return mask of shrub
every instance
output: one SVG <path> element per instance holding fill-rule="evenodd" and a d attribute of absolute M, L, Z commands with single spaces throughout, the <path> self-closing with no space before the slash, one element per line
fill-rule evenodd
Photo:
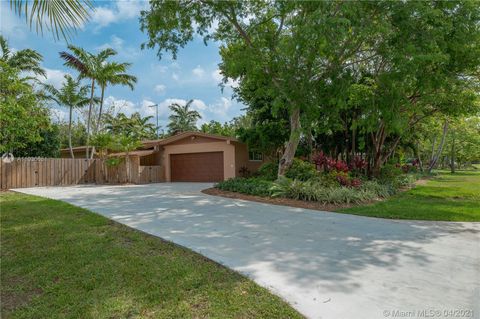
<path fill-rule="evenodd" d="M 271 188 L 271 195 L 277 197 L 285 197 L 299 200 L 312 201 L 316 201 L 326 204 L 359 203 L 371 200 L 379 196 L 374 191 L 367 189 L 358 189 L 343 187 L 326 187 L 317 182 L 293 180 L 287 178 L 283 178 L 274 183 Z"/>
<path fill-rule="evenodd" d="M 260 177 L 266 180 L 273 181 L 277 179 L 278 168 L 278 164 L 274 162 L 268 162 L 270 163 L 265 163 L 258 169 L 257 174 Z"/>
<path fill-rule="evenodd" d="M 373 192 L 378 197 L 382 198 L 386 198 L 396 193 L 396 188 L 391 184 L 380 184 L 379 182 L 372 180 L 368 181 L 366 181 L 360 186 L 360 190 Z"/>
<path fill-rule="evenodd" d="M 402 170 L 398 167 L 396 165 L 388 164 L 387 164 L 382 167 L 380 171 L 379 180 L 384 183 L 387 182 L 393 182 L 402 174 Z"/>
<path fill-rule="evenodd" d="M 270 188 L 272 187 L 272 183 L 273 182 L 257 178 L 241 178 L 237 177 L 220 182 L 215 185 L 216 188 L 223 190 L 242 193 L 251 195 L 264 196 L 270 196 Z"/>
<path fill-rule="evenodd" d="M 295 180 L 306 181 L 311 179 L 317 176 L 317 171 L 314 165 L 314 164 L 298 159 L 294 159 L 292 164 L 291 166 L 287 171 L 285 175 L 288 178 L 294 179 Z"/>

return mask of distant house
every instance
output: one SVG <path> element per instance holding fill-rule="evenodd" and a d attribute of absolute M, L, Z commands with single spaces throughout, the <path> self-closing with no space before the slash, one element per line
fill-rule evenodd
<path fill-rule="evenodd" d="M 234 138 L 197 132 L 185 132 L 163 139 L 142 141 L 143 146 L 137 150 L 130 153 L 131 160 L 142 166 L 163 166 L 163 179 L 167 182 L 215 182 L 242 175 L 245 171 L 254 172 L 259 168 L 264 161 L 262 154 L 255 152 L 249 152 L 247 145 Z M 78 158 L 85 157 L 85 147 L 74 148 L 75 156 L 79 154 Z M 69 149 L 61 149 L 62 157 L 70 157 Z M 125 153 L 114 153 L 109 156 L 121 156 Z"/>

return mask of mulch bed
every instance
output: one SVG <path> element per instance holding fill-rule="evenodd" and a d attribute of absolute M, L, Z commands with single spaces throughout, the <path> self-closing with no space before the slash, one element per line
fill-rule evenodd
<path fill-rule="evenodd" d="M 282 206 L 287 206 L 291 207 L 334 212 L 340 209 L 366 205 L 385 200 L 386 199 L 379 199 L 359 204 L 341 204 L 337 205 L 331 204 L 324 204 L 312 201 L 305 201 L 286 198 L 277 198 L 265 197 L 250 195 L 234 192 L 221 190 L 216 188 L 209 188 L 201 191 L 202 193 L 210 195 L 223 197 L 265 203 Z M 415 186 L 419 185 L 423 185 L 428 181 L 429 177 L 425 177 L 415 182 Z M 410 187 L 405 187 L 399 190 L 399 192 L 403 192 L 412 188 Z"/>
<path fill-rule="evenodd" d="M 343 208 L 347 208 L 352 207 L 357 205 L 354 204 L 346 204 L 338 205 L 328 204 L 324 205 L 324 204 L 318 202 L 297 200 L 293 199 L 283 198 L 274 198 L 249 195 L 234 192 L 226 191 L 221 190 L 216 188 L 209 188 L 201 191 L 202 193 L 210 195 L 243 200 L 265 203 L 282 206 L 286 206 L 300 208 L 310 209 L 322 211 L 328 211 L 333 212 L 339 209 Z M 362 205 L 369 204 L 367 203 L 362 203 Z"/>

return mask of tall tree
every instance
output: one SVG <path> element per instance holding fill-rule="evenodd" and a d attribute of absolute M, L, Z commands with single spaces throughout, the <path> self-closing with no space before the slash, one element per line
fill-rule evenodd
<path fill-rule="evenodd" d="M 46 97 L 56 102 L 59 106 L 68 108 L 69 112 L 68 127 L 68 142 L 71 158 L 74 158 L 72 143 L 72 122 L 74 109 L 83 107 L 89 104 L 90 100 L 88 96 L 89 90 L 89 86 L 81 84 L 80 80 L 74 79 L 69 75 L 64 75 L 65 81 L 60 89 L 55 88 L 53 85 L 48 84 L 44 84 L 43 87 L 47 93 Z"/>
<path fill-rule="evenodd" d="M 43 138 L 42 134 L 46 131 L 50 129 L 51 123 L 48 110 L 26 79 L 21 77 L 17 68 L 13 68 L 3 61 L 0 61 L 0 153 L 6 152 L 10 152 L 15 155 L 16 151 L 23 149 L 29 145 L 42 142 Z"/>
<path fill-rule="evenodd" d="M 192 39 L 195 32 L 205 36 L 205 40 L 213 38 L 222 42 L 220 52 L 222 59 L 220 67 L 225 78 L 233 78 L 239 81 L 237 92 L 242 90 L 246 84 L 262 84 L 262 94 L 268 93 L 275 108 L 286 108 L 288 112 L 290 134 L 279 163 L 278 175 L 283 175 L 292 163 L 302 132 L 300 121 L 303 114 L 324 105 L 317 94 L 318 88 L 330 83 L 339 69 L 350 67 L 359 59 L 370 59 L 370 53 L 365 48 L 374 43 L 383 29 L 383 17 L 380 4 L 370 2 L 298 1 L 244 1 L 204 2 L 178 1 L 173 3 L 165 0 L 151 3 L 150 10 L 142 12 L 141 22 L 143 30 L 148 32 L 149 40 L 144 46 L 152 48 L 158 45 L 160 58 L 163 51 L 170 51 L 175 58 L 179 47 L 182 47 Z M 210 27 L 218 21 L 218 28 L 212 32 Z"/>
<path fill-rule="evenodd" d="M 35 29 L 37 33 L 43 33 L 44 27 L 53 33 L 54 38 L 59 39 L 61 35 L 65 40 L 69 40 L 73 32 L 84 24 L 90 17 L 89 11 L 93 11 L 93 6 L 91 0 L 73 0 L 65 1 L 43 0 L 10 0 L 10 4 L 15 13 L 20 16 L 25 15 L 26 21 L 32 30 L 35 21 Z"/>
<path fill-rule="evenodd" d="M 95 55 L 79 47 L 69 45 L 68 48 L 71 52 L 60 52 L 60 57 L 65 61 L 64 65 L 72 68 L 78 71 L 80 79 L 87 78 L 91 80 L 90 97 L 90 101 L 87 120 L 87 138 L 86 157 L 89 158 L 89 145 L 91 129 L 91 120 L 92 110 L 95 100 L 94 98 L 95 86 L 98 80 L 101 71 L 107 59 L 111 56 L 116 54 L 116 51 L 110 48 L 104 49 Z"/>
<path fill-rule="evenodd" d="M 122 63 L 109 61 L 105 63 L 100 64 L 97 74 L 97 82 L 101 88 L 100 104 L 96 126 L 94 132 L 98 132 L 99 127 L 101 123 L 105 89 L 106 89 L 107 85 L 117 85 L 128 86 L 132 90 L 134 89 L 134 85 L 137 81 L 137 78 L 134 76 L 126 73 L 128 69 L 131 65 L 130 63 Z"/>
<path fill-rule="evenodd" d="M 194 100 L 189 100 L 185 105 L 181 105 L 177 103 L 172 103 L 169 107 L 171 111 L 171 115 L 169 116 L 169 120 L 168 129 L 170 134 L 176 134 L 187 131 L 197 131 L 198 129 L 196 125 L 197 121 L 201 118 L 201 116 L 198 111 L 190 109 Z"/>
<path fill-rule="evenodd" d="M 31 49 L 25 49 L 13 52 L 10 49 L 7 40 L 0 34 L 0 47 L 1 51 L 0 61 L 4 62 L 9 67 L 18 69 L 20 71 L 27 72 L 31 72 L 36 75 L 40 75 L 46 77 L 45 70 L 41 67 L 41 63 L 43 59 L 42 55 L 36 51 Z"/>

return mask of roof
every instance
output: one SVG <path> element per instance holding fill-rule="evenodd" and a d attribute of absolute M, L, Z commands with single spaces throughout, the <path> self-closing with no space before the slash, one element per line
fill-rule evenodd
<path fill-rule="evenodd" d="M 72 147 L 73 152 L 74 151 L 79 150 L 85 150 L 86 148 L 86 146 L 80 146 L 76 147 Z M 63 151 L 65 152 L 69 152 L 70 150 L 70 148 L 64 148 L 59 150 L 62 152 Z M 91 146 L 90 148 L 92 148 Z"/>
<path fill-rule="evenodd" d="M 155 150 L 136 150 L 138 151 L 133 151 L 129 152 L 129 156 L 138 156 L 140 157 L 150 155 L 156 152 Z M 126 152 L 118 152 L 120 153 L 114 153 L 108 155 L 110 156 L 125 156 L 126 154 Z"/>
<path fill-rule="evenodd" d="M 164 139 L 150 140 L 145 140 L 141 142 L 146 146 L 161 145 L 166 145 L 185 138 L 192 136 L 197 136 L 215 139 L 236 142 L 238 142 L 237 138 L 205 133 L 193 131 L 189 131 L 187 132 L 183 132 L 173 136 Z"/>
<path fill-rule="evenodd" d="M 239 142 L 237 138 L 199 132 L 195 131 L 190 131 L 186 132 L 183 132 L 173 136 L 168 137 L 163 139 L 149 140 L 143 140 L 142 142 L 143 146 L 140 148 L 145 148 L 152 147 L 156 145 L 166 145 L 185 138 L 192 136 L 197 136 L 215 139 L 228 141 L 235 142 Z M 80 146 L 76 147 L 72 147 L 74 151 L 79 150 L 85 150 L 86 146 Z M 68 152 L 70 148 L 66 148 L 59 150 L 62 152 Z M 153 150 L 146 150 L 145 152 L 149 151 L 153 152 Z M 138 155 L 141 156 L 145 156 L 150 154 L 146 154 L 144 155 Z M 117 155 L 122 153 L 116 153 Z"/>

